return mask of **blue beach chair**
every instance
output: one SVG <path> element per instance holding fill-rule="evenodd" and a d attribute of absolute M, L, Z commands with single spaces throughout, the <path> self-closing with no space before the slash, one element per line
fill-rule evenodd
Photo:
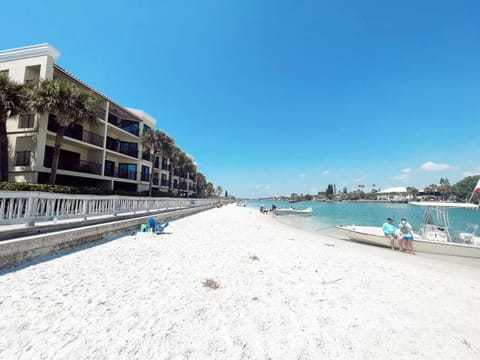
<path fill-rule="evenodd" d="M 168 222 L 164 223 L 156 222 L 155 228 L 155 232 L 157 235 L 162 233 L 164 230 L 169 224 Z"/>
<path fill-rule="evenodd" d="M 154 218 L 149 218 L 148 221 L 149 227 L 157 234 L 161 234 L 164 230 L 169 224 L 168 222 L 164 223 L 157 222 Z"/>

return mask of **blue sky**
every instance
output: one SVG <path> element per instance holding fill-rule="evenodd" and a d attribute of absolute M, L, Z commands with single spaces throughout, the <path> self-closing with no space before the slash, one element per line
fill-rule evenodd
<path fill-rule="evenodd" d="M 2 4 L 2 33 L 0 45 L 3 49 L 48 42 L 61 52 L 58 64 L 125 106 L 143 109 L 157 119 L 157 126 L 173 136 L 180 147 L 193 156 L 208 180 L 242 198 L 324 191 L 328 184 L 355 189 L 359 185 L 369 187 L 410 186 L 423 187 L 446 177 L 454 183 L 469 175 L 480 174 L 479 146 L 480 140 L 480 3 L 476 1 L 323 1 L 237 0 L 169 1 L 18 1 Z"/>

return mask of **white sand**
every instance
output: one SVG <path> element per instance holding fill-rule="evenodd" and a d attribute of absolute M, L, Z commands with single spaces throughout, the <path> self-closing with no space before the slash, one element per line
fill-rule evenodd
<path fill-rule="evenodd" d="M 173 222 L 167 230 L 172 234 L 128 236 L 1 274 L 0 279 L 0 359 L 480 359 L 480 268 L 462 264 L 440 261 L 419 255 L 414 256 L 300 231 L 279 223 L 270 217 L 248 208 L 226 206 Z M 202 286 L 207 278 L 221 284 L 216 290 Z"/>

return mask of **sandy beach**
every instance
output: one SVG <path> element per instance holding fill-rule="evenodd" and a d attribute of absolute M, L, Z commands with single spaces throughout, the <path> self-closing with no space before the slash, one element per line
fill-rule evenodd
<path fill-rule="evenodd" d="M 46 257 L 0 272 L 0 359 L 349 359 L 480 359 L 480 268 L 461 263 L 437 260 L 420 254 L 414 256 L 295 229 L 255 210 L 232 205 L 207 211 L 171 223 L 166 233 L 158 236 L 140 233 Z"/>

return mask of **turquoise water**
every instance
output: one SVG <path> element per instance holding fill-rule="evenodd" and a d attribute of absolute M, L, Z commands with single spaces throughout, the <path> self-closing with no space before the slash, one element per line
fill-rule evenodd
<path fill-rule="evenodd" d="M 320 231 L 332 234 L 337 233 L 332 229 L 336 225 L 352 225 L 381 226 L 385 221 L 387 217 L 392 217 L 397 225 L 402 217 L 406 217 L 416 231 L 420 227 L 424 207 L 407 204 L 378 203 L 360 202 L 299 202 L 291 204 L 285 201 L 257 201 L 249 200 L 246 205 L 252 208 L 259 209 L 260 205 L 264 205 L 269 209 L 273 203 L 279 208 L 292 206 L 296 208 L 303 208 L 312 207 L 313 211 L 311 217 L 303 217 L 294 215 L 286 216 L 277 216 L 276 218 L 280 221 L 296 227 L 312 231 Z M 467 209 L 449 209 L 450 227 L 453 232 L 465 231 L 466 223 L 480 224 L 480 211 L 476 211 Z"/>

